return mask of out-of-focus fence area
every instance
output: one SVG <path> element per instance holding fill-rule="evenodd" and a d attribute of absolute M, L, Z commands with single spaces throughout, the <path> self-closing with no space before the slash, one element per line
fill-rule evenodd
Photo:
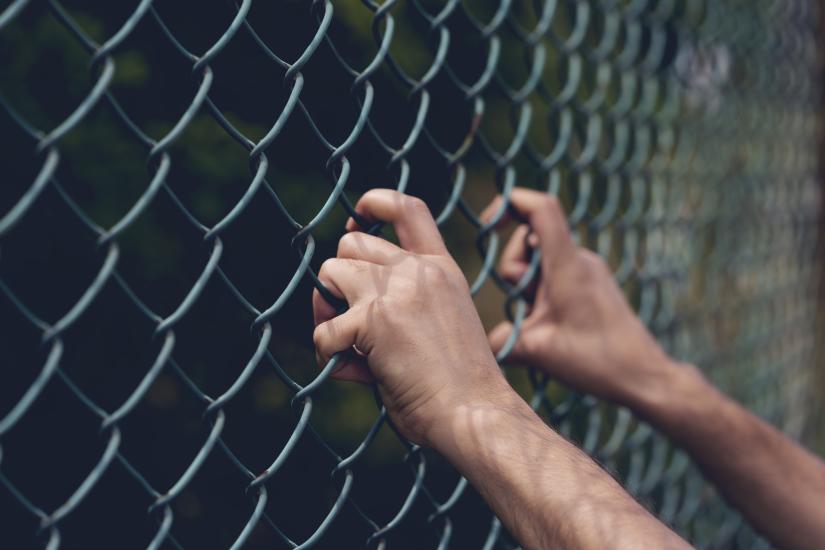
<path fill-rule="evenodd" d="M 356 198 L 371 187 L 393 187 L 426 199 L 469 282 L 486 324 L 509 316 L 519 327 L 526 300 L 494 272 L 504 235 L 478 219 L 479 210 L 498 192 L 507 197 L 515 184 L 559 195 L 578 241 L 604 255 L 641 318 L 673 356 L 701 365 L 716 384 L 793 437 L 808 441 L 819 417 L 815 399 L 819 210 L 819 3 L 809 0 L 572 0 L 200 1 L 13 0 L 0 7 L 0 496 L 1 547 L 130 548 L 284 547 L 513 548 L 517 546 L 477 495 L 443 459 L 395 435 L 370 389 L 329 379 L 331 368 L 314 364 L 310 299 L 316 269 L 333 254 Z M 512 383 L 546 420 L 614 472 L 653 512 L 700 548 L 767 546 L 712 490 L 686 456 L 628 411 L 573 392 L 531 371 L 507 369 Z"/>

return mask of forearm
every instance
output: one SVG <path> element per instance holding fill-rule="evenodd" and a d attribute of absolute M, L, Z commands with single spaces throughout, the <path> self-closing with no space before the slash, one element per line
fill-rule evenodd
<path fill-rule="evenodd" d="M 434 444 L 478 490 L 504 524 L 525 548 L 635 548 L 686 548 L 686 543 L 647 512 L 621 488 L 615 480 L 578 449 L 552 430 L 513 392 L 511 398 L 491 404 L 462 408 L 451 420 L 440 425 L 434 436 Z"/>
<path fill-rule="evenodd" d="M 642 393 L 631 400 L 630 406 L 687 451 L 706 474 L 755 527 L 777 545 L 786 548 L 811 548 L 820 546 L 825 538 L 825 464 L 771 426 L 750 413 L 717 390 L 705 380 L 695 367 L 688 365 L 668 365 L 667 376 L 660 387 Z"/>

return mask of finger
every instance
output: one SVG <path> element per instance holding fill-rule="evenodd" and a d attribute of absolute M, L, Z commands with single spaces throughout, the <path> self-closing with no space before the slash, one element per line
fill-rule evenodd
<path fill-rule="evenodd" d="M 351 381 L 366 384 L 370 384 L 375 381 L 366 363 L 365 358 L 357 355 L 354 351 L 350 351 L 340 352 L 340 356 L 338 362 L 331 376 L 336 379 L 346 381 Z M 316 357 L 318 363 L 321 368 L 326 365 L 327 361 L 323 361 L 317 352 Z"/>
<path fill-rule="evenodd" d="M 337 379 L 365 384 L 372 384 L 375 380 L 370 371 L 364 358 L 358 357 L 348 353 L 343 358 L 339 366 L 331 376 Z"/>
<path fill-rule="evenodd" d="M 390 189 L 373 189 L 364 194 L 358 202 L 354 210 L 369 221 L 384 221 L 393 225 L 402 248 L 409 251 L 421 254 L 448 255 L 447 251 L 440 233 L 429 209 L 425 203 L 420 199 Z M 353 219 L 349 219 L 347 223 L 347 229 L 353 231 L 359 227 Z"/>
<path fill-rule="evenodd" d="M 530 226 L 538 237 L 540 249 L 547 265 L 551 266 L 558 265 L 556 261 L 567 257 L 575 251 L 575 246 L 570 233 L 566 218 L 557 198 L 542 192 L 521 188 L 514 188 L 511 193 L 509 205 L 528 220 Z M 488 220 L 499 211 L 503 203 L 503 197 L 497 197 L 485 210 L 482 215 Z M 509 213 L 505 213 L 496 225 L 501 225 L 510 219 Z"/>
<path fill-rule="evenodd" d="M 338 243 L 337 257 L 361 260 L 376 264 L 387 265 L 396 263 L 407 253 L 401 248 L 382 238 L 361 232 L 353 231 L 342 236 Z"/>
<path fill-rule="evenodd" d="M 508 207 L 497 221 L 496 227 L 500 227 L 513 220 L 513 211 L 523 218 L 530 222 L 531 226 L 537 229 L 557 229 L 561 227 L 568 228 L 566 217 L 559 202 L 558 198 L 545 192 L 520 187 L 516 187 L 511 190 L 507 203 Z M 482 222 L 489 223 L 502 208 L 504 197 L 498 194 L 478 217 Z"/>
<path fill-rule="evenodd" d="M 338 351 L 328 351 L 344 344 L 339 342 L 346 341 L 347 336 L 339 331 L 349 327 L 351 316 L 344 319 L 338 319 L 347 315 L 351 310 L 340 316 L 336 316 L 336 311 L 323 298 L 316 288 L 313 293 L 313 310 L 316 328 L 320 325 L 326 325 L 322 331 L 334 330 L 338 332 L 334 335 L 337 339 L 330 341 L 326 332 L 313 335 L 316 345 L 316 358 L 319 365 L 322 369 L 336 352 L 341 354 L 332 376 L 337 379 L 351 381 L 368 384 L 374 381 L 366 363 L 365 357 L 356 353 L 351 345 Z M 322 345 L 318 345 L 319 339 L 323 341 Z"/>
<path fill-rule="evenodd" d="M 381 269 L 381 266 L 360 260 L 331 258 L 324 261 L 318 273 L 318 278 L 330 291 L 333 295 L 346 301 L 349 305 L 353 305 L 362 297 L 369 294 L 374 287 L 374 277 L 368 277 L 364 275 Z"/>
<path fill-rule="evenodd" d="M 341 314 L 325 321 L 317 325 L 313 333 L 313 341 L 316 349 L 316 353 L 320 364 L 325 365 L 333 355 L 339 352 L 353 352 L 353 346 L 357 346 L 361 332 L 366 326 L 366 320 L 362 308 L 354 307 Z"/>
<path fill-rule="evenodd" d="M 493 221 L 497 213 L 502 209 L 503 199 L 502 195 L 497 195 L 482 211 L 479 215 L 479 221 L 483 224 L 487 224 Z M 501 227 L 510 221 L 509 213 L 505 211 L 496 223 L 496 227 Z"/>
<path fill-rule="evenodd" d="M 336 309 L 324 299 L 318 289 L 313 289 L 312 298 L 312 304 L 314 324 L 316 326 L 331 319 L 337 315 Z"/>
<path fill-rule="evenodd" d="M 512 334 L 513 328 L 513 324 L 507 320 L 500 323 L 489 332 L 488 337 L 492 351 L 498 357 L 499 352 L 504 348 Z M 519 360 L 522 346 L 519 341 L 517 341 L 506 358 L 508 360 Z"/>
<path fill-rule="evenodd" d="M 529 253 L 531 249 L 528 245 L 527 238 L 530 230 L 528 225 L 520 225 L 516 229 L 502 252 L 499 262 L 499 274 L 509 283 L 514 284 L 518 282 L 527 270 L 529 265 Z"/>
<path fill-rule="evenodd" d="M 499 354 L 507 347 L 514 330 L 514 325 L 509 321 L 502 321 L 487 334 L 491 348 L 495 355 L 497 360 L 501 362 L 522 361 L 533 363 L 541 357 L 537 345 L 542 341 L 546 342 L 549 335 L 540 331 L 541 327 L 535 318 L 527 317 L 521 323 L 516 339 L 503 359 L 499 359 Z"/>

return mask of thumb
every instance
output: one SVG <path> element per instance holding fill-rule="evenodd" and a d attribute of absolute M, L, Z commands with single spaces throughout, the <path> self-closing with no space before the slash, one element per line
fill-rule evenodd
<path fill-rule="evenodd" d="M 502 360 L 501 353 L 509 350 L 505 348 L 511 348 L 505 357 L 508 359 L 519 359 L 523 347 L 521 343 L 522 338 L 519 338 L 514 344 L 510 341 L 513 336 L 513 324 L 508 321 L 503 321 L 489 332 L 488 337 L 492 351 L 496 356 L 496 360 Z"/>

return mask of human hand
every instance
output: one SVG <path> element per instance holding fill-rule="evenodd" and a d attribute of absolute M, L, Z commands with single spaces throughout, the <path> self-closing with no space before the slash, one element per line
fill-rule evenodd
<path fill-rule="evenodd" d="M 541 253 L 540 271 L 534 284 L 528 287 L 533 296 L 532 308 L 523 322 L 518 339 L 507 360 L 523 362 L 557 378 L 577 390 L 631 406 L 642 392 L 657 391 L 672 363 L 632 310 L 604 260 L 589 250 L 576 246 L 570 234 L 566 219 L 556 198 L 537 191 L 515 188 L 510 197 L 512 208 L 528 220 L 528 224 L 519 225 L 502 253 L 499 269 L 503 278 L 514 285 L 527 272 L 531 251 L 536 247 Z M 504 346 L 513 328 L 510 322 L 502 322 L 489 333 L 490 345 L 496 353 Z M 482 219 L 489 218 L 500 208 L 502 198 L 498 197 L 482 214 Z M 506 214 L 501 224 L 509 220 Z"/>
<path fill-rule="evenodd" d="M 419 199 L 386 189 L 375 189 L 365 194 L 356 206 L 356 211 L 369 221 L 383 221 L 393 224 L 401 246 L 356 230 L 358 225 L 351 219 L 347 222 L 348 233 L 341 238 L 336 258 L 325 261 L 318 274 L 320 280 L 334 295 L 348 302 L 349 309 L 340 316 L 316 289 L 313 294 L 313 308 L 316 327 L 313 335 L 319 362 L 322 366 L 337 352 L 345 352 L 333 377 L 367 383 L 375 382 L 392 421 L 404 436 L 419 444 L 436 446 L 430 437 L 433 426 L 441 422 L 448 423 L 459 408 L 503 402 L 517 397 L 505 380 L 492 354 L 483 328 L 471 298 L 465 277 L 448 252 L 427 206 Z"/>

